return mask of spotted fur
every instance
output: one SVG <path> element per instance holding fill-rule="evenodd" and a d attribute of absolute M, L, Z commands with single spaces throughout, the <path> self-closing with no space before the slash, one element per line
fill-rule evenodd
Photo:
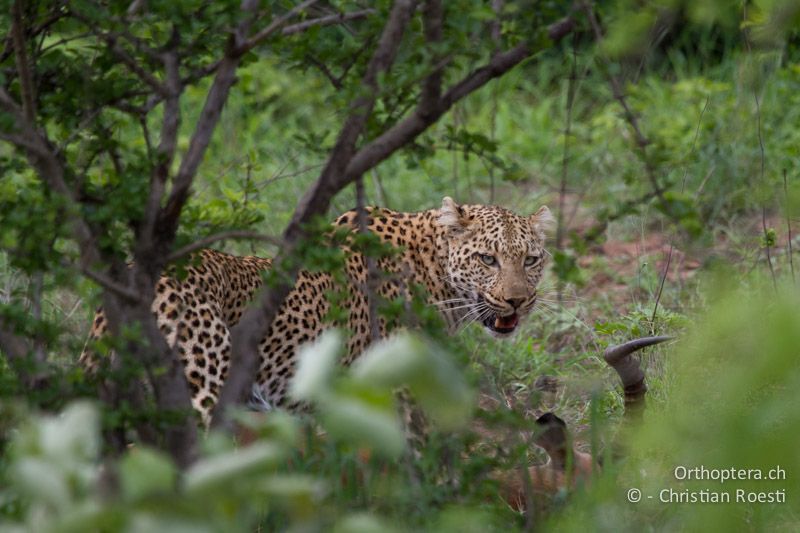
<path fill-rule="evenodd" d="M 544 264 L 544 229 L 552 219 L 546 207 L 529 216 L 520 216 L 498 206 L 460 205 L 445 197 L 441 208 L 415 213 L 403 213 L 381 208 L 368 208 L 367 225 L 382 241 L 400 249 L 399 254 L 379 260 L 379 269 L 389 274 L 382 277 L 376 291 L 385 299 L 408 298 L 410 282 L 426 288 L 428 302 L 439 308 L 451 330 L 476 320 L 496 336 L 506 336 L 515 330 L 517 318 L 529 314 L 536 301 L 536 290 Z M 165 275 L 158 283 L 152 309 L 169 344 L 177 347 L 191 388 L 193 405 L 207 424 L 230 364 L 230 331 L 262 284 L 262 273 L 271 267 L 270 258 L 239 257 L 205 249 L 179 282 L 175 276 Z M 256 382 L 260 399 L 275 407 L 287 405 L 287 386 L 296 368 L 298 347 L 314 339 L 328 326 L 326 319 L 331 305 L 328 295 L 336 288 L 332 274 L 302 271 L 260 346 L 261 360 Z M 346 365 L 358 356 L 371 340 L 367 293 L 367 270 L 365 258 L 354 253 L 347 259 L 347 322 L 350 332 Z M 89 338 L 97 339 L 107 332 L 106 320 L 101 310 L 96 316 Z M 341 215 L 334 224 L 355 231 L 358 226 L 355 210 Z M 92 366 L 92 354 L 86 349 L 80 358 L 85 365 Z M 384 336 L 390 327 L 381 319 L 380 334 Z"/>

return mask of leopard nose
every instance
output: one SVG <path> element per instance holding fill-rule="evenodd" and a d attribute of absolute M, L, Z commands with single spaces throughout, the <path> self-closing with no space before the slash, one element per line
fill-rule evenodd
<path fill-rule="evenodd" d="M 510 299 L 505 299 L 505 302 L 512 306 L 515 309 L 519 308 L 525 301 L 525 298 L 508 298 Z"/>

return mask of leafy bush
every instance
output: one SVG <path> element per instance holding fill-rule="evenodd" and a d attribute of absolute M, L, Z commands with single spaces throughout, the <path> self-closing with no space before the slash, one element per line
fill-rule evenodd
<path fill-rule="evenodd" d="M 797 348 L 800 344 L 800 300 L 796 290 L 787 286 L 781 297 L 774 298 L 769 287 L 761 287 L 759 291 L 725 291 L 717 297 L 704 319 L 695 325 L 687 338 L 674 346 L 667 356 L 670 378 L 665 402 L 650 406 L 644 426 L 618 437 L 629 457 L 605 470 L 593 486 L 574 501 L 575 505 L 549 522 L 553 530 L 575 530 L 590 522 L 602 531 L 635 531 L 665 527 L 683 530 L 745 529 L 757 531 L 792 531 L 798 528 L 797 474 L 800 470 L 797 442 L 800 437 L 800 400 L 795 392 L 800 382 Z M 683 469 L 699 469 L 758 470 L 747 479 L 734 479 L 724 482 L 700 473 L 701 479 L 688 479 Z M 731 503 L 701 503 L 701 498 L 714 498 L 713 494 L 725 494 Z M 629 489 L 640 489 L 643 499 L 634 504 L 627 500 Z M 758 498 L 757 493 L 772 494 L 773 502 L 740 501 L 748 497 Z M 770 471 L 777 475 L 776 467 L 784 471 L 780 479 L 767 479 Z M 697 499 L 679 502 L 680 497 Z"/>
<path fill-rule="evenodd" d="M 33 531 L 144 530 L 248 531 L 263 521 L 281 529 L 303 529 L 335 526 L 343 531 L 379 531 L 384 523 L 372 513 L 371 505 L 354 507 L 354 512 L 330 504 L 347 474 L 337 468 L 327 474 L 315 465 L 314 447 L 320 444 L 327 453 L 332 445 L 350 448 L 375 457 L 373 461 L 396 460 L 409 452 L 394 393 L 398 386 L 407 386 L 436 425 L 448 429 L 462 428 L 473 410 L 469 389 L 446 352 L 418 336 L 403 334 L 371 347 L 350 371 L 343 372 L 337 360 L 342 350 L 342 336 L 333 329 L 303 351 L 292 391 L 294 398 L 314 405 L 317 413 L 311 420 L 276 411 L 261 415 L 250 412 L 239 413 L 240 437 L 252 441 L 238 446 L 221 432 L 206 436 L 204 456 L 182 473 L 164 453 L 137 444 L 115 460 L 102 456 L 99 410 L 87 401 L 72 403 L 59 415 L 29 416 L 11 433 L 4 478 L 8 486 L 0 493 L 6 512 L 0 527 Z M 313 436 L 301 453 L 300 426 L 311 435 L 317 434 L 317 420 L 325 431 L 322 436 Z M 382 482 L 403 483 L 387 471 Z M 364 476 L 369 469 L 368 462 L 356 465 Z"/>

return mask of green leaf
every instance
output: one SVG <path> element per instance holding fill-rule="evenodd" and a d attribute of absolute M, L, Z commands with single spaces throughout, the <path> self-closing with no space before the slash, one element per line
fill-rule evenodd
<path fill-rule="evenodd" d="M 136 447 L 123 457 L 119 465 L 120 483 L 124 497 L 129 500 L 137 500 L 161 492 L 168 492 L 175 487 L 177 472 L 175 466 L 168 457 L 158 451 L 143 447 Z"/>
<path fill-rule="evenodd" d="M 319 405 L 323 424 L 331 436 L 344 441 L 368 446 L 381 454 L 391 458 L 399 458 L 405 447 L 405 439 L 401 425 L 394 409 L 379 408 L 362 401 L 344 396 L 332 394 Z"/>
<path fill-rule="evenodd" d="M 472 394 L 459 369 L 453 364 L 451 356 L 434 343 L 409 333 L 403 333 L 372 346 L 354 365 L 353 372 L 354 378 L 366 384 L 381 385 L 394 388 L 406 385 L 415 399 L 436 424 L 446 429 L 454 429 L 466 423 L 472 411 Z"/>
<path fill-rule="evenodd" d="M 373 344 L 364 354 L 355 361 L 352 368 L 353 377 L 366 383 L 389 387 L 397 387 L 415 380 L 426 368 L 425 345 L 414 335 L 407 333 L 402 333 Z"/>
<path fill-rule="evenodd" d="M 188 493 L 194 493 L 224 491 L 230 488 L 233 484 L 241 483 L 242 479 L 250 478 L 275 467 L 285 459 L 286 451 L 283 447 L 273 443 L 258 443 L 243 449 L 239 449 L 228 453 L 203 460 L 193 465 L 186 473 L 184 477 L 184 487 Z"/>
<path fill-rule="evenodd" d="M 308 344 L 301 348 L 298 354 L 298 367 L 294 377 L 291 382 L 289 394 L 296 400 L 305 401 L 312 401 L 320 398 L 330 387 L 330 382 L 335 371 L 342 347 L 342 335 L 338 330 L 330 329 L 321 334 L 319 338 L 312 343 Z"/>

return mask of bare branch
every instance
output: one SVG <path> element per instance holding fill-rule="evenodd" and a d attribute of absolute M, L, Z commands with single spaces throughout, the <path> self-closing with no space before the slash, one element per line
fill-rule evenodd
<path fill-rule="evenodd" d="M 144 8 L 147 2 L 146 0 L 133 0 L 126 11 L 126 15 L 130 17 L 135 15 Z"/>
<path fill-rule="evenodd" d="M 362 133 L 375 102 L 378 86 L 377 78 L 379 73 L 387 70 L 393 62 L 401 41 L 406 26 L 417 2 L 407 0 L 398 0 L 394 5 L 375 51 L 368 65 L 362 81 L 363 95 L 355 99 L 352 105 L 350 115 L 343 126 L 326 165 L 316 183 L 301 200 L 285 233 L 286 240 L 293 243 L 300 235 L 300 226 L 314 215 L 323 213 L 331 197 L 356 177 L 345 178 L 347 165 L 355 153 L 355 145 L 358 138 Z"/>
<path fill-rule="evenodd" d="M 24 136 L 14 134 L 0 133 L 0 139 L 9 143 L 21 149 L 36 153 L 41 149 L 41 146 L 30 139 Z"/>
<path fill-rule="evenodd" d="M 784 199 L 787 203 L 785 211 L 785 215 L 787 230 L 787 238 L 788 256 L 789 260 L 792 283 L 795 284 L 795 273 L 793 257 L 793 246 L 792 241 L 793 239 L 791 221 L 789 214 L 788 203 L 789 199 L 787 181 L 787 171 L 785 167 L 782 170 L 784 195 Z"/>
<path fill-rule="evenodd" d="M 317 2 L 319 0 L 305 0 L 293 8 L 283 15 L 274 19 L 267 27 L 258 32 L 252 37 L 248 39 L 237 47 L 237 53 L 242 54 L 247 52 L 264 41 L 285 25 L 287 21 L 303 10 Z"/>
<path fill-rule="evenodd" d="M 321 27 L 339 24 L 353 20 L 362 19 L 374 14 L 376 10 L 368 8 L 362 10 L 344 13 L 340 13 L 308 20 L 295 24 L 286 26 L 281 30 L 281 34 L 285 36 L 302 32 L 312 27 Z"/>
<path fill-rule="evenodd" d="M 305 58 L 320 71 L 330 82 L 333 87 L 338 90 L 341 90 L 342 86 L 341 79 L 333 74 L 329 67 L 323 62 L 308 54 Z"/>
<path fill-rule="evenodd" d="M 214 234 L 206 237 L 180 248 L 169 255 L 166 262 L 172 262 L 191 254 L 192 253 L 207 247 L 212 244 L 221 241 L 231 239 L 240 239 L 261 241 L 278 247 L 282 246 L 283 242 L 280 238 L 247 230 L 230 230 Z"/>
<path fill-rule="evenodd" d="M 142 295 L 132 290 L 126 286 L 120 284 L 103 274 L 86 267 L 79 268 L 80 272 L 103 288 L 108 290 L 120 297 L 134 303 L 142 302 Z"/>

